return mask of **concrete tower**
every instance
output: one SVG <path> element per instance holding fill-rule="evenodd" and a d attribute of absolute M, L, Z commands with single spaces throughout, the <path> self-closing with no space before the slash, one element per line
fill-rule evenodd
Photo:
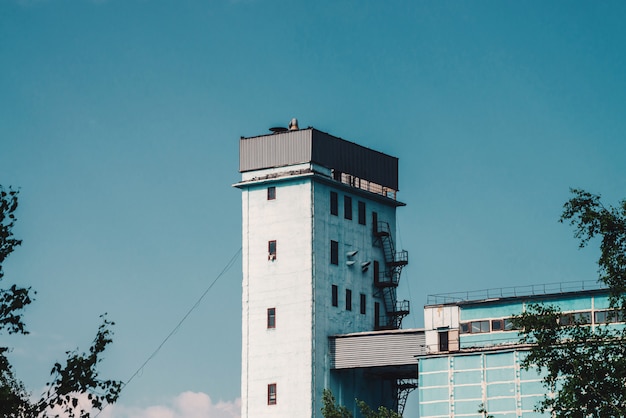
<path fill-rule="evenodd" d="M 392 234 L 396 227 L 396 208 L 404 205 L 396 200 L 398 185 L 398 159 L 310 128 L 299 130 L 294 119 L 288 129 L 274 128 L 272 134 L 240 139 L 240 162 L 241 182 L 234 185 L 242 190 L 242 229 L 243 263 L 242 308 L 242 418 L 280 417 L 320 417 L 322 390 L 329 387 L 342 403 L 353 409 L 355 397 L 376 406 L 396 407 L 395 381 L 358 369 L 334 370 L 330 337 L 345 334 L 399 329 L 403 317 L 409 313 L 408 301 L 397 301 L 396 289 L 402 268 L 408 261 L 407 252 L 396 251 Z"/>

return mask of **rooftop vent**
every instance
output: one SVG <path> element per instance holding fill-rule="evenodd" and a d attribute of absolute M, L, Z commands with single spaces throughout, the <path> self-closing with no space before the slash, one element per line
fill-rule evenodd
<path fill-rule="evenodd" d="M 289 123 L 288 128 L 282 127 L 283 126 L 271 127 L 269 130 L 273 133 L 283 133 L 283 132 L 299 130 L 298 123 L 297 119 L 293 117 Z"/>
<path fill-rule="evenodd" d="M 293 117 L 289 124 L 289 130 L 299 130 L 298 123 L 297 119 Z"/>

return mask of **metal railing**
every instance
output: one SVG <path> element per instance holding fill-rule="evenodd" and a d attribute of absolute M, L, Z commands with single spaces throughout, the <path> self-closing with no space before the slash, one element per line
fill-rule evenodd
<path fill-rule="evenodd" d="M 358 188 L 366 191 L 384 196 L 391 199 L 396 200 L 397 191 L 391 188 L 383 186 L 378 184 L 358 177 L 353 175 L 341 172 L 335 171 L 334 170 L 333 175 L 334 179 L 352 187 Z"/>
<path fill-rule="evenodd" d="M 511 297 L 538 296 L 589 290 L 598 290 L 607 288 L 606 284 L 596 281 L 568 281 L 570 282 L 551 283 L 510 287 L 506 287 L 460 292 L 427 295 L 427 305 L 443 304 L 468 301 L 476 301 L 480 300 Z"/>

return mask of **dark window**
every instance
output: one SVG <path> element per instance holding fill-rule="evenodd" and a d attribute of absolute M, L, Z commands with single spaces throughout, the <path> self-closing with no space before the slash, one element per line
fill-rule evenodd
<path fill-rule="evenodd" d="M 449 344 L 448 331 L 440 331 L 439 333 L 438 331 L 439 341 L 439 351 L 448 351 L 449 349 Z"/>
<path fill-rule="evenodd" d="M 359 201 L 358 202 L 358 223 L 364 225 L 366 225 L 366 207 L 365 202 Z"/>
<path fill-rule="evenodd" d="M 346 305 L 346 310 L 351 311 L 352 309 L 352 293 L 350 289 L 346 289 L 346 299 L 345 297 Z"/>
<path fill-rule="evenodd" d="M 267 188 L 267 200 L 272 200 L 276 199 L 276 188 L 272 186 Z"/>
<path fill-rule="evenodd" d="M 338 195 L 336 192 L 332 191 L 330 193 L 330 211 L 331 215 L 333 215 L 337 216 L 338 214 Z"/>
<path fill-rule="evenodd" d="M 271 260 L 271 261 L 276 260 L 277 248 L 276 240 L 272 240 L 268 242 L 268 259 Z"/>
<path fill-rule="evenodd" d="M 566 326 L 571 325 L 577 325 L 591 324 L 591 312 L 578 312 L 576 313 L 569 313 L 563 314 L 559 317 L 559 321 L 560 325 Z"/>
<path fill-rule="evenodd" d="M 336 241 L 331 240 L 331 264 L 338 265 L 338 242 Z"/>
<path fill-rule="evenodd" d="M 380 327 L 380 306 L 379 302 L 375 302 L 374 307 L 374 320 L 375 324 L 374 325 L 375 329 L 379 329 Z"/>
<path fill-rule="evenodd" d="M 460 332 L 461 334 L 465 334 L 470 333 L 470 323 L 461 323 L 460 326 Z"/>
<path fill-rule="evenodd" d="M 338 289 L 337 285 L 332 285 L 332 306 L 337 307 L 338 305 Z"/>
<path fill-rule="evenodd" d="M 366 295 L 361 293 L 360 296 L 360 313 L 362 314 L 366 314 Z"/>
<path fill-rule="evenodd" d="M 268 308 L 267 311 L 267 328 L 275 328 L 276 326 L 276 309 L 274 308 Z"/>
<path fill-rule="evenodd" d="M 277 401 L 277 387 L 276 383 L 271 383 L 273 384 L 268 384 L 268 405 L 276 405 Z"/>
<path fill-rule="evenodd" d="M 379 284 L 380 280 L 380 269 L 379 262 L 375 260 L 373 262 L 373 268 L 374 282 L 376 285 Z"/>
<path fill-rule="evenodd" d="M 351 220 L 352 218 L 352 198 L 348 196 L 344 196 L 344 215 L 345 219 L 347 219 Z"/>
<path fill-rule="evenodd" d="M 500 319 L 496 320 L 492 320 L 491 323 L 491 327 L 492 331 L 500 331 L 504 330 L 504 320 Z"/>
<path fill-rule="evenodd" d="M 372 228 L 374 235 L 377 235 L 378 231 L 378 221 L 377 212 L 372 212 Z"/>

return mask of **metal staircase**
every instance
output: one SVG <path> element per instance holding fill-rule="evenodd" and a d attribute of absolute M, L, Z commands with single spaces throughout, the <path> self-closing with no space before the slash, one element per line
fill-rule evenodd
<path fill-rule="evenodd" d="M 399 415 L 402 416 L 406 405 L 407 399 L 409 394 L 418 387 L 417 379 L 398 379 L 396 382 L 395 389 L 397 394 L 396 399 L 397 404 L 395 406 L 397 410 Z"/>
<path fill-rule="evenodd" d="M 408 264 L 408 255 L 407 251 L 396 251 L 388 222 L 380 221 L 375 223 L 374 236 L 374 242 L 380 244 L 384 255 L 385 267 L 382 272 L 375 262 L 374 271 L 374 283 L 384 303 L 385 313 L 384 317 L 380 318 L 377 324 L 377 329 L 399 329 L 403 318 L 409 314 L 409 300 L 397 301 L 396 289 L 399 283 L 401 273 L 404 266 Z"/>

